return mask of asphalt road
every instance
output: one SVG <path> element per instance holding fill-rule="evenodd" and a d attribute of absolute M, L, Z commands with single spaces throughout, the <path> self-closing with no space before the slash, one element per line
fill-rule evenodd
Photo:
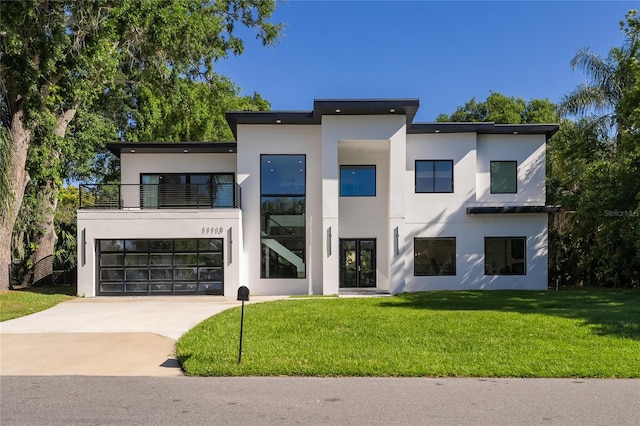
<path fill-rule="evenodd" d="M 77 425 L 184 425 L 211 424 L 238 425 L 288 425 L 293 424 L 316 425 L 450 425 L 640 425 L 640 380 L 524 379 L 336 378 L 245 377 L 241 378 L 139 377 L 41 376 L 2 376 L 0 380 L 0 422 L 3 426 L 16 425 L 72 424 Z"/>

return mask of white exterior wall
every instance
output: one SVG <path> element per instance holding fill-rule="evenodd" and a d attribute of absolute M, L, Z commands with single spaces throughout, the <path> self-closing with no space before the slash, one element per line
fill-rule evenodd
<path fill-rule="evenodd" d="M 545 205 L 544 186 L 545 182 L 544 161 L 545 135 L 477 135 L 473 133 L 452 134 L 407 135 L 407 169 L 410 173 L 406 184 L 407 216 L 407 235 L 402 241 L 406 248 L 406 287 L 400 291 L 406 292 L 432 290 L 488 289 L 520 289 L 541 290 L 547 288 L 547 214 L 497 214 L 467 215 L 466 207 L 485 205 Z M 456 276 L 414 276 L 414 238 L 429 238 L 434 237 L 456 237 Z M 526 237 L 526 275 L 484 275 L 484 237 Z M 454 193 L 415 193 L 415 160 L 454 160 Z M 489 194 L 489 162 L 493 160 L 514 160 L 518 162 L 518 194 Z"/>
<path fill-rule="evenodd" d="M 236 173 L 237 154 L 233 153 L 175 153 L 171 154 L 165 153 L 122 153 L 120 158 L 121 164 L 121 183 L 125 185 L 141 185 L 140 174 L 183 173 Z M 122 197 L 125 206 L 133 206 L 139 204 L 139 186 L 132 186 L 123 188 Z"/>
<path fill-rule="evenodd" d="M 98 269 L 96 239 L 166 239 L 223 238 L 224 280 L 224 296 L 234 296 L 240 284 L 239 272 L 240 254 L 242 250 L 242 232 L 241 228 L 242 214 L 239 209 L 187 209 L 183 210 L 151 210 L 129 211 L 99 210 L 78 210 L 78 296 L 95 297 Z M 223 227 L 222 234 L 211 234 L 211 228 Z M 82 236 L 84 232 L 85 238 L 84 242 Z"/>
<path fill-rule="evenodd" d="M 394 247 L 394 232 L 403 233 L 404 215 L 404 191 L 398 190 L 404 185 L 405 177 L 404 161 L 405 156 L 406 116 L 344 116 L 332 115 L 323 117 L 322 126 L 323 161 L 323 229 L 326 234 L 330 228 L 332 234 L 330 251 L 324 244 L 325 253 L 331 253 L 325 259 L 323 267 L 325 276 L 324 294 L 338 293 L 339 284 L 339 238 L 376 238 L 377 289 L 389 291 L 394 287 L 404 287 L 404 259 Z M 339 197 L 339 165 L 376 164 L 376 197 Z"/>
<path fill-rule="evenodd" d="M 376 197 L 339 197 L 339 238 L 376 238 L 377 289 L 389 290 L 389 265 L 387 261 L 387 254 L 389 250 L 388 228 L 389 182 L 388 142 L 383 141 L 388 151 L 383 155 L 373 155 L 365 153 L 358 156 L 348 155 L 339 155 L 339 165 L 376 165 Z M 382 143 L 379 141 L 370 141 L 370 143 Z"/>
<path fill-rule="evenodd" d="M 242 209 L 160 210 L 130 210 L 124 211 L 84 210 L 78 211 L 78 294 L 95 297 L 97 272 L 95 239 L 166 238 L 224 238 L 224 290 L 226 296 L 234 296 L 239 285 L 246 285 L 254 295 L 296 294 L 337 294 L 339 290 L 339 238 L 376 238 L 377 289 L 392 293 L 444 289 L 547 289 L 547 214 L 466 214 L 466 207 L 524 205 L 544 206 L 545 202 L 545 135 L 503 135 L 467 133 L 406 134 L 406 116 L 389 114 L 378 116 L 354 116 L 324 115 L 321 125 L 237 125 L 237 153 L 206 154 L 196 153 L 159 154 L 121 153 L 122 183 L 139 185 L 141 173 L 236 173 L 236 182 L 242 187 Z M 260 197 L 261 154 L 297 154 L 306 156 L 306 276 L 295 279 L 261 278 Z M 414 276 L 414 238 L 456 237 L 456 276 Z M 526 275 L 484 275 L 484 237 L 526 237 Z M 415 160 L 453 160 L 454 193 L 415 193 Z M 376 164 L 376 197 L 339 197 L 339 166 Z M 517 194 L 490 194 L 490 160 L 518 161 Z M 223 235 L 203 235 L 203 228 L 223 227 Z M 132 202 L 140 198 L 137 192 L 129 192 Z M 81 237 L 84 231 L 86 246 L 83 252 Z"/>
<path fill-rule="evenodd" d="M 306 125 L 272 125 L 238 125 L 237 170 L 237 181 L 242 188 L 243 232 L 244 245 L 241 280 L 250 290 L 252 294 L 261 295 L 300 294 L 318 294 L 322 292 L 322 257 L 320 242 L 322 241 L 321 228 L 317 225 L 322 222 L 321 207 L 321 137 L 320 126 Z M 294 279 L 261 278 L 260 177 L 261 154 L 306 154 L 306 257 L 306 278 Z"/>
<path fill-rule="evenodd" d="M 476 177 L 477 193 L 477 205 L 544 205 L 546 200 L 546 152 L 545 135 L 478 135 L 477 173 Z M 517 161 L 517 194 L 490 194 L 490 161 Z"/>

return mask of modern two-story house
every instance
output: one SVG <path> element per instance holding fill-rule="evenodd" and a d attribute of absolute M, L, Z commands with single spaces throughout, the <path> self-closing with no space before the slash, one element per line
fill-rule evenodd
<path fill-rule="evenodd" d="M 226 117 L 237 141 L 230 143 L 211 142 L 165 143 L 110 143 L 107 148 L 121 160 L 121 185 L 81 185 L 78 218 L 78 293 L 88 297 L 107 295 L 213 294 L 233 296 L 241 284 L 250 287 L 252 294 L 336 294 L 348 288 L 394 293 L 442 289 L 547 289 L 547 214 L 558 208 L 545 205 L 545 144 L 558 129 L 557 124 L 505 125 L 490 123 L 413 123 L 420 102 L 416 99 L 360 99 L 315 100 L 312 111 L 229 112 Z"/>

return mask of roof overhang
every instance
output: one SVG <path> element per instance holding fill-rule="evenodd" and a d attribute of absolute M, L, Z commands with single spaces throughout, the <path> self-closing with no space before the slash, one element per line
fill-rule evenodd
<path fill-rule="evenodd" d="M 113 142 L 105 144 L 108 150 L 119 158 L 122 153 L 237 153 L 237 143 L 233 142 Z"/>
<path fill-rule="evenodd" d="M 435 122 L 431 123 L 416 123 L 411 125 L 407 130 L 407 134 L 444 133 L 460 133 L 471 132 L 481 134 L 511 134 L 515 135 L 524 134 L 544 134 L 547 141 L 559 130 L 559 124 L 498 124 L 491 122 Z"/>
<path fill-rule="evenodd" d="M 321 125 L 323 115 L 405 115 L 407 126 L 411 124 L 417 112 L 419 105 L 419 99 L 315 99 L 313 111 L 231 111 L 226 113 L 226 118 L 234 136 L 237 140 L 237 126 L 241 124 L 259 124 L 274 125 L 278 124 Z"/>
<path fill-rule="evenodd" d="M 561 206 L 496 206 L 488 207 L 467 207 L 466 211 L 468 215 L 483 214 L 517 214 L 540 213 L 555 213 L 561 210 Z"/>

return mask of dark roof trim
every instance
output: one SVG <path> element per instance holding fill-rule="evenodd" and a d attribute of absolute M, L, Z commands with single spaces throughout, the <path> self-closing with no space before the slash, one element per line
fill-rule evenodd
<path fill-rule="evenodd" d="M 419 105 L 419 100 L 414 98 L 406 99 L 399 98 L 395 99 L 318 99 L 314 100 L 314 116 L 331 115 L 388 115 L 392 114 L 399 115 L 405 115 L 407 125 L 411 124 L 417 112 Z"/>
<path fill-rule="evenodd" d="M 407 130 L 408 134 L 439 133 L 463 133 L 468 132 L 481 133 L 485 133 L 494 128 L 495 124 L 491 122 L 436 122 L 434 123 L 416 123 L 411 125 Z"/>
<path fill-rule="evenodd" d="M 530 213 L 555 213 L 560 211 L 561 207 L 559 206 L 504 206 L 500 207 L 468 207 L 466 210 L 467 214 L 471 215 L 478 214 L 507 214 Z"/>
<path fill-rule="evenodd" d="M 322 122 L 320 117 L 315 118 L 312 111 L 232 111 L 225 114 L 227 122 L 232 131 L 233 135 L 237 140 L 237 125 L 240 124 L 297 124 L 301 125 L 316 124 L 318 125 Z"/>
<path fill-rule="evenodd" d="M 492 122 L 436 122 L 434 123 L 416 123 L 411 125 L 407 130 L 407 134 L 444 133 L 455 133 L 474 132 L 480 134 L 545 134 L 547 142 L 559 129 L 559 124 L 496 124 Z"/>
<path fill-rule="evenodd" d="M 231 111 L 226 113 L 226 118 L 234 136 L 237 140 L 237 125 L 242 124 L 287 124 L 310 125 L 321 125 L 322 115 L 405 115 L 407 126 L 411 124 L 417 112 L 419 105 L 419 99 L 315 99 L 313 111 Z"/>
<path fill-rule="evenodd" d="M 119 158 L 122 153 L 178 153 L 182 152 L 197 153 L 237 153 L 237 143 L 233 142 L 114 142 L 105 144 L 108 150 Z"/>

